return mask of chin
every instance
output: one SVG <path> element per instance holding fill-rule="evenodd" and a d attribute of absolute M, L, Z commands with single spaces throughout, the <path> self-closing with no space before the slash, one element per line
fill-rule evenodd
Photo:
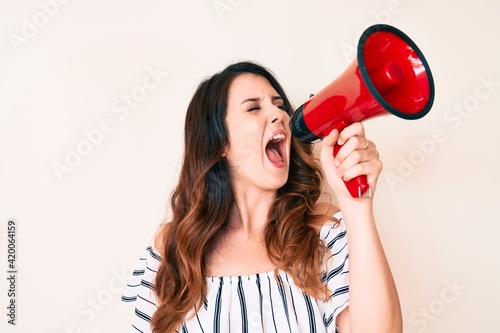
<path fill-rule="evenodd" d="M 274 180 L 269 182 L 268 184 L 272 184 L 274 185 L 273 188 L 278 189 L 282 188 L 287 182 L 288 180 L 288 168 L 286 171 L 286 175 L 282 176 L 277 176 Z"/>

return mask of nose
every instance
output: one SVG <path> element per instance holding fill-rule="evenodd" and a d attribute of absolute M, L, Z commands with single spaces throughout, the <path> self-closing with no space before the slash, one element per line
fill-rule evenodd
<path fill-rule="evenodd" d="M 286 113 L 282 110 L 275 106 L 273 108 L 270 116 L 271 122 L 272 123 L 283 121 L 284 117 Z"/>

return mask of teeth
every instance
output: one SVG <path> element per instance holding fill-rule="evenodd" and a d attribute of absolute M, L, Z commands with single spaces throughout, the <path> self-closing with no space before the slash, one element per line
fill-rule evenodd
<path fill-rule="evenodd" d="M 281 134 L 276 134 L 276 135 L 272 137 L 272 141 L 275 143 L 281 141 L 285 139 L 285 135 L 280 133 Z"/>

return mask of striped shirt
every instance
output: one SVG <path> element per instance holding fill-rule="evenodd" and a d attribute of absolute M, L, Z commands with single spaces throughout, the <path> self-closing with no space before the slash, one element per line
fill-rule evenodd
<path fill-rule="evenodd" d="M 288 332 L 336 332 L 336 316 L 349 304 L 349 259 L 345 226 L 340 212 L 334 215 L 341 223 L 328 222 L 321 228 L 319 236 L 326 244 L 329 252 L 323 265 L 322 279 L 327 285 L 332 295 L 324 302 L 309 296 L 296 286 L 290 275 L 283 271 L 279 271 L 276 279 L 274 271 L 242 276 L 207 277 L 207 294 L 202 307 L 195 316 L 185 322 L 178 328 L 177 332 L 202 332 L 206 333 L 217 332 L 271 332 L 275 333 Z M 160 263 L 161 257 L 153 246 L 149 246 L 141 257 L 123 294 L 122 301 L 129 303 L 135 307 L 131 332 L 151 332 L 150 321 L 157 307 L 157 299 L 154 292 L 156 273 Z M 197 310 L 193 308 L 193 313 Z"/>

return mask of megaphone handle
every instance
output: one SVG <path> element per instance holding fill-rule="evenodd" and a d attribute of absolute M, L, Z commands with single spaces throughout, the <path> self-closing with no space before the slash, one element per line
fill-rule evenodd
<path fill-rule="evenodd" d="M 352 197 L 357 198 L 366 197 L 362 195 L 368 190 L 368 194 L 367 197 L 371 197 L 371 192 L 368 183 L 367 178 L 365 175 L 361 175 L 348 181 L 344 181 L 345 184 L 348 190 Z M 335 157 L 342 146 L 337 144 L 335 144 L 334 149 L 334 155 Z"/>

